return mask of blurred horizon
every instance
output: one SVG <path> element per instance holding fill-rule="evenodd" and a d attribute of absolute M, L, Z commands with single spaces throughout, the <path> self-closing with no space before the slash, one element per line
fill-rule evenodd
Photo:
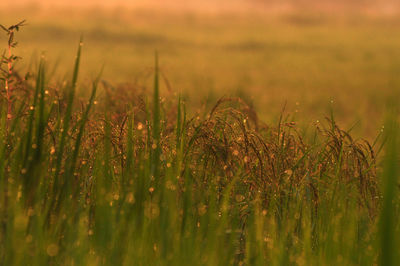
<path fill-rule="evenodd" d="M 205 0 L 201 1 L 191 0 L 119 0 L 112 1 L 102 0 L 86 0 L 82 1 L 74 0 L 59 0 L 55 1 L 51 0 L 1 0 L 0 7 L 8 9 L 72 9 L 76 11 L 79 9 L 102 9 L 106 10 L 115 9 L 126 9 L 130 10 L 141 9 L 145 9 L 161 11 L 178 12 L 213 13 L 229 12 L 238 13 L 275 13 L 279 14 L 291 12 L 319 12 L 339 15 L 344 13 L 354 13 L 368 15 L 398 16 L 400 12 L 400 2 L 395 0 L 349 0 L 351 1 L 339 0 L 334 1 L 328 0 L 280 0 Z"/>

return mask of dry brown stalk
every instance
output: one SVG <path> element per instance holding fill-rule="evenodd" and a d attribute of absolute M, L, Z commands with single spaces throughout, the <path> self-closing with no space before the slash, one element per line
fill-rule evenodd
<path fill-rule="evenodd" d="M 8 56 L 3 56 L 2 60 L 7 63 L 7 71 L 2 71 L 6 73 L 4 78 L 5 82 L 5 89 L 7 105 L 7 118 L 6 129 L 8 129 L 8 125 L 13 116 L 12 111 L 12 87 L 11 87 L 13 71 L 13 62 L 19 58 L 13 54 L 11 50 L 17 46 L 17 42 L 14 41 L 15 32 L 19 31 L 19 28 L 25 25 L 25 19 L 19 23 L 11 26 L 7 28 L 6 26 L 0 25 L 1 28 L 5 31 L 8 36 L 8 48 L 7 46 Z"/>

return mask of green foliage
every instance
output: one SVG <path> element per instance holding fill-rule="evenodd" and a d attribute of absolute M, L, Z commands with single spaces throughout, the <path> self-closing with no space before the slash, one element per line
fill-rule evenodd
<path fill-rule="evenodd" d="M 39 65 L 35 81 L 25 81 L 20 85 L 32 93 L 16 93 L 21 105 L 8 140 L 1 129 L 0 169 L 0 182 L 7 183 L 7 190 L 1 189 L 1 263 L 7 265 L 240 265 L 366 265 L 371 264 L 394 265 L 399 255 L 394 237 L 399 229 L 397 188 L 398 162 L 398 132 L 392 129 L 383 171 L 369 142 L 354 139 L 348 132 L 339 128 L 333 117 L 315 127 L 314 139 L 303 136 L 294 122 L 283 113 L 277 126 L 268 125 L 259 120 L 255 111 L 241 99 L 221 98 L 210 111 L 189 118 L 182 97 L 160 101 L 159 61 L 156 55 L 152 108 L 148 108 L 146 92 L 122 87 L 111 90 L 97 79 L 93 82 L 89 100 L 80 102 L 76 94 L 81 52 L 80 41 L 71 83 L 65 87 L 57 83 L 49 85 L 44 62 Z M 0 127 L 5 128 L 7 108 L 5 101 L 0 101 Z M 100 89 L 107 93 L 103 97 L 97 96 Z M 383 195 L 380 191 L 381 176 L 383 181 Z"/>
<path fill-rule="evenodd" d="M 384 160 L 383 182 L 383 204 L 380 219 L 380 234 L 381 238 L 380 240 L 381 250 L 380 265 L 390 266 L 391 265 L 397 265 L 400 260 L 399 253 L 397 250 L 398 244 L 400 239 L 397 237 L 399 233 L 398 222 L 399 207 L 398 192 L 398 185 L 399 183 L 398 178 L 400 173 L 399 164 L 400 160 L 399 153 L 400 144 L 399 139 L 399 126 L 397 121 L 396 112 L 392 112 L 388 119 L 386 127 L 388 129 L 387 136 L 386 152 Z"/>

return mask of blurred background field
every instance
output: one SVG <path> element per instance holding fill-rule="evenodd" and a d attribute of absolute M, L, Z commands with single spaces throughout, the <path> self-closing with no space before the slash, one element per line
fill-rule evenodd
<path fill-rule="evenodd" d="M 151 86 L 155 51 L 160 52 L 161 70 L 165 80 L 163 88 L 164 97 L 169 97 L 175 93 L 182 93 L 190 100 L 193 111 L 215 101 L 222 96 L 240 96 L 253 104 L 265 122 L 275 122 L 285 103 L 287 112 L 294 113 L 300 123 L 307 125 L 322 119 L 333 109 L 339 124 L 346 128 L 356 123 L 356 135 L 372 139 L 381 129 L 387 100 L 398 95 L 400 80 L 400 26 L 397 4 L 390 1 L 305 1 L 201 1 L 139 1 L 35 1 L 2 1 L 0 5 L 0 24 L 9 25 L 26 18 L 29 25 L 18 34 L 19 45 L 16 53 L 24 58 L 17 67 L 24 73 L 37 61 L 43 51 L 51 66 L 58 66 L 53 78 L 57 81 L 64 77 L 73 62 L 76 44 L 82 33 L 85 40 L 82 62 L 81 81 L 87 83 L 96 76 L 103 64 L 105 68 L 103 79 L 112 84 L 129 83 L 139 87 Z M 0 42 L 6 47 L 6 36 L 0 36 Z"/>

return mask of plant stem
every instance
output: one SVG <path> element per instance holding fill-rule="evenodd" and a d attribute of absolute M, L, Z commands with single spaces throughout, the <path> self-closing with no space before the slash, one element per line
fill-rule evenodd
<path fill-rule="evenodd" d="M 7 116 L 6 129 L 6 133 L 8 133 L 8 130 L 9 122 L 12 118 L 12 112 L 11 87 L 10 83 L 11 83 L 10 79 L 12 74 L 12 48 L 10 43 L 8 46 L 8 71 L 8 75 L 6 79 L 5 80 L 5 86 L 7 102 Z"/>

